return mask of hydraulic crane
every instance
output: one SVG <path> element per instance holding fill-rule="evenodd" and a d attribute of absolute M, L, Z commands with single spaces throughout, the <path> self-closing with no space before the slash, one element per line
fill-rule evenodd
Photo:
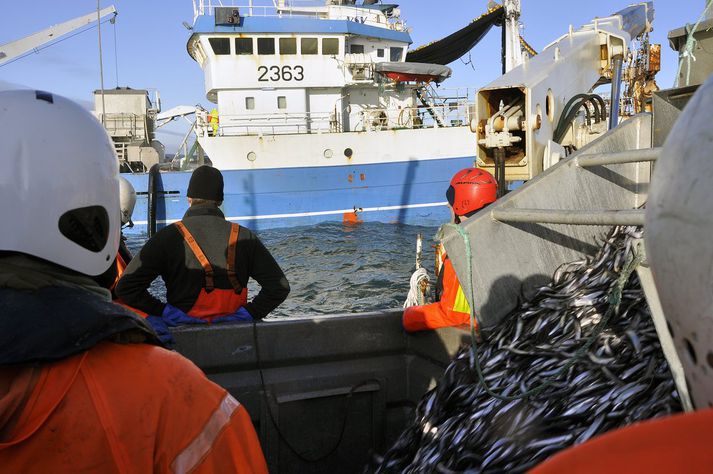
<path fill-rule="evenodd" d="M 470 123 L 471 129 L 477 136 L 477 165 L 494 173 L 501 189 L 505 189 L 505 181 L 529 180 L 548 167 L 553 162 L 546 151 L 546 147 L 560 148 L 578 111 L 582 106 L 598 122 L 603 122 L 607 108 L 604 100 L 589 93 L 596 85 L 612 82 L 610 128 L 616 125 L 623 60 L 627 55 L 631 40 L 650 30 L 654 12 L 652 1 L 630 6 L 608 17 L 598 18 L 577 30 L 573 29 L 549 45 L 539 54 L 517 66 L 478 92 L 476 117 Z"/>
<path fill-rule="evenodd" d="M 117 16 L 117 11 L 113 5 L 103 9 L 98 12 L 93 12 L 64 22 L 47 28 L 35 33 L 11 42 L 0 45 L 0 66 L 1 66 L 39 47 L 56 40 L 76 30 L 92 23 L 109 15 Z"/>

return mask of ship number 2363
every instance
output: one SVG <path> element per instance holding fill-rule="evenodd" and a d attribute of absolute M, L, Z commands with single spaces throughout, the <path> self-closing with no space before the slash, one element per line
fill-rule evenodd
<path fill-rule="evenodd" d="M 289 66 L 272 66 L 268 68 L 267 66 L 259 66 L 258 69 L 259 76 L 258 81 L 262 82 L 275 81 L 302 81 L 304 77 L 303 72 L 303 67 L 299 65 L 293 67 Z"/>

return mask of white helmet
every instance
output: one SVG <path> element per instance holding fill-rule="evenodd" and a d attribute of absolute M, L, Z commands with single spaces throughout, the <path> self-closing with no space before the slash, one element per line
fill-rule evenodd
<path fill-rule="evenodd" d="M 25 253 L 63 266 L 87 275 L 99 275 L 109 268 L 117 253 L 120 233 L 118 163 L 111 140 L 102 126 L 89 112 L 70 100 L 50 93 L 32 90 L 0 91 L 0 128 L 4 137 L 0 141 L 0 219 L 4 228 L 0 233 L 0 250 Z"/>
<path fill-rule="evenodd" d="M 691 98 L 670 132 L 657 161 L 647 204 L 645 230 L 646 251 L 664 312 L 685 373 L 694 404 L 699 409 L 713 406 L 713 156 L 710 149 L 713 139 L 713 75 L 698 90 Z"/>
<path fill-rule="evenodd" d="M 129 224 L 130 228 L 132 226 L 131 219 L 136 202 L 136 193 L 132 184 L 124 177 L 120 175 L 120 199 L 121 221 L 122 226 Z"/>

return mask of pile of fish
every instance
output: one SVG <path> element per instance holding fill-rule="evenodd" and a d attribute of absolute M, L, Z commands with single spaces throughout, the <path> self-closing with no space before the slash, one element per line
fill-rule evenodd
<path fill-rule="evenodd" d="M 610 310 L 610 297 L 625 266 L 632 261 L 635 239 L 641 238 L 641 230 L 635 227 L 617 227 L 609 234 L 599 252 L 593 258 L 564 265 L 555 272 L 552 283 L 537 290 L 534 296 L 517 308 L 478 345 L 477 355 L 486 384 L 493 393 L 517 398 L 511 400 L 494 397 L 486 392 L 475 368 L 475 357 L 470 347 L 463 348 L 450 364 L 436 387 L 424 395 L 416 410 L 416 419 L 383 456 L 376 456 L 366 472 L 430 472 L 451 473 L 522 472 L 538 464 L 554 453 L 605 432 L 638 421 L 667 415 L 682 410 L 679 398 L 656 333 L 644 295 L 635 272 L 619 285 L 622 290 L 618 313 Z M 547 388 L 523 399 L 518 396 L 546 382 Z"/>

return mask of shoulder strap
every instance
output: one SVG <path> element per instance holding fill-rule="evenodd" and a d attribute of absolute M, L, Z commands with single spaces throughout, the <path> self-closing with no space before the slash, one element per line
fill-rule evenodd
<path fill-rule="evenodd" d="M 214 274 L 212 266 L 192 235 L 181 221 L 175 223 L 177 228 L 182 235 L 187 244 L 198 260 L 202 267 L 205 273 L 205 289 L 209 292 L 214 289 Z"/>
<path fill-rule="evenodd" d="M 231 223 L 231 229 L 227 254 L 227 268 L 228 278 L 232 286 L 236 293 L 240 293 L 242 290 L 242 286 L 238 280 L 235 270 L 235 265 L 237 246 L 240 228 L 239 224 Z"/>

